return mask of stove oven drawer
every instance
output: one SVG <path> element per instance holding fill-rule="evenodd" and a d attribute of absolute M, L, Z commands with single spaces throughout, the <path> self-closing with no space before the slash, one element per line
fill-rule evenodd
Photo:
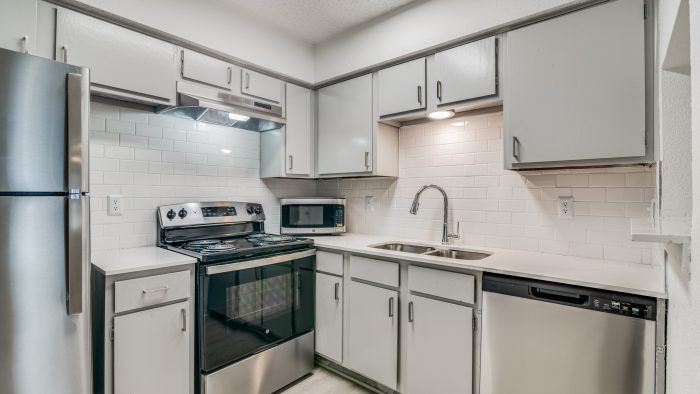
<path fill-rule="evenodd" d="M 115 313 L 120 313 L 132 310 L 190 298 L 190 271 L 181 271 L 179 272 L 171 273 L 115 282 Z"/>

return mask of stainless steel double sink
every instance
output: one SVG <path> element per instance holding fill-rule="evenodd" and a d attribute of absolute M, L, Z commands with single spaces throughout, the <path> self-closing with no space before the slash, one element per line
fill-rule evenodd
<path fill-rule="evenodd" d="M 448 258 L 462 260 L 480 260 L 490 256 L 490 254 L 488 253 L 456 249 L 444 249 L 431 246 L 419 245 L 395 242 L 376 245 L 371 245 L 370 247 L 401 252 L 419 254 L 429 256 L 443 257 Z"/>

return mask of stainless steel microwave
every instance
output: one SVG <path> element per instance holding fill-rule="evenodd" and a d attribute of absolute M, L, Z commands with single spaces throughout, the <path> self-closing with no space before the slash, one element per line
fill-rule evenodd
<path fill-rule="evenodd" d="M 311 197 L 309 198 L 282 198 L 280 201 L 281 210 L 280 221 L 280 233 L 285 234 L 305 235 L 322 234 L 340 234 L 346 231 L 345 211 L 346 203 L 345 198 L 327 198 Z"/>

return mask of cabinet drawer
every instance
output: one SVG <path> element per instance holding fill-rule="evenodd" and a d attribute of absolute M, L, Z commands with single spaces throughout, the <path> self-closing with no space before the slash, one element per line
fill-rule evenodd
<path fill-rule="evenodd" d="M 475 288 L 475 279 L 472 275 L 456 273 L 415 266 L 409 266 L 408 277 L 408 284 L 409 290 L 470 304 L 474 304 Z"/>
<path fill-rule="evenodd" d="M 351 256 L 350 261 L 350 273 L 351 277 L 364 280 L 395 287 L 399 287 L 399 264 L 391 262 L 355 256 Z"/>
<path fill-rule="evenodd" d="M 316 257 L 317 270 L 323 272 L 340 276 L 344 275 L 343 274 L 343 256 L 342 254 L 326 252 L 322 251 L 318 251 Z"/>
<path fill-rule="evenodd" d="M 134 279 L 115 282 L 115 313 L 119 313 L 131 310 L 160 304 L 182 299 L 186 299 L 190 297 L 190 275 L 189 271 L 182 271 L 173 273 L 152 276 Z"/>

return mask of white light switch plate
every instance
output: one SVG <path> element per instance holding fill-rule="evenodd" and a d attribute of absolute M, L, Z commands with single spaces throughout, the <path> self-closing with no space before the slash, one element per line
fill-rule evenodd
<path fill-rule="evenodd" d="M 108 216 L 122 216 L 122 195 L 108 195 L 107 212 Z"/>

